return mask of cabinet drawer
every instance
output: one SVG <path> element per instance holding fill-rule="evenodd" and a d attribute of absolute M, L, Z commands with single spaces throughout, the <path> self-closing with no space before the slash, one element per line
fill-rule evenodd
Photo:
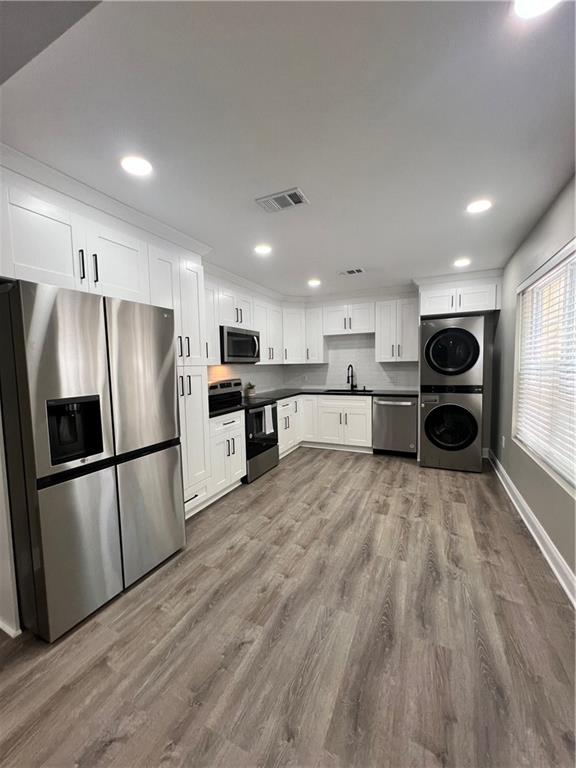
<path fill-rule="evenodd" d="M 234 412 L 220 416 L 211 418 L 210 421 L 210 435 L 215 435 L 233 430 L 244 429 L 244 411 Z"/>

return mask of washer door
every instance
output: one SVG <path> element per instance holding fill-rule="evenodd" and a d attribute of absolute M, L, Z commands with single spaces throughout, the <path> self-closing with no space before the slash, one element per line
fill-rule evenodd
<path fill-rule="evenodd" d="M 478 360 L 480 352 L 480 348 L 477 340 L 474 335 L 467 330 L 462 328 L 453 327 L 440 330 L 429 339 L 425 348 L 425 355 L 426 361 L 431 369 L 438 373 L 449 376 L 463 374 L 472 368 Z"/>
<path fill-rule="evenodd" d="M 475 417 L 466 408 L 453 404 L 444 404 L 436 407 L 427 415 L 424 424 L 424 430 L 427 438 L 436 447 L 449 451 L 457 451 L 465 449 L 473 443 L 478 434 L 478 425 Z"/>

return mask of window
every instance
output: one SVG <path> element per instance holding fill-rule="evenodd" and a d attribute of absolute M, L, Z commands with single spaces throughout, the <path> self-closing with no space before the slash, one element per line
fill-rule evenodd
<path fill-rule="evenodd" d="M 543 275 L 538 274 L 527 287 L 520 286 L 518 306 L 519 314 L 515 401 L 514 437 L 525 448 L 572 485 L 576 485 L 576 253 L 573 241 L 564 251 L 562 261 L 554 260 L 554 265 Z"/>

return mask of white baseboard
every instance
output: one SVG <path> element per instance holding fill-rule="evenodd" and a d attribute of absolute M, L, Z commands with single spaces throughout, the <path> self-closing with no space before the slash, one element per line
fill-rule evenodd
<path fill-rule="evenodd" d="M 489 458 L 499 479 L 516 509 L 521 517 L 572 604 L 576 607 L 576 577 L 558 550 L 548 534 L 517 488 L 492 450 L 490 450 Z"/>
<path fill-rule="evenodd" d="M 21 634 L 21 629 L 10 625 L 0 619 L 0 630 L 7 634 L 9 637 L 14 638 Z"/>
<path fill-rule="evenodd" d="M 308 441 L 304 441 L 298 446 L 312 448 L 361 453 L 370 454 L 374 453 L 372 447 L 366 447 L 345 445 L 324 443 Z"/>

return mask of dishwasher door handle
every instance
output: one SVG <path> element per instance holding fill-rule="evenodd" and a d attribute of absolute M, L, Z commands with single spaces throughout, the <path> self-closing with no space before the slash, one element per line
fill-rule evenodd
<path fill-rule="evenodd" d="M 375 400 L 375 405 L 394 406 L 410 406 L 415 405 L 415 401 L 391 401 Z"/>

